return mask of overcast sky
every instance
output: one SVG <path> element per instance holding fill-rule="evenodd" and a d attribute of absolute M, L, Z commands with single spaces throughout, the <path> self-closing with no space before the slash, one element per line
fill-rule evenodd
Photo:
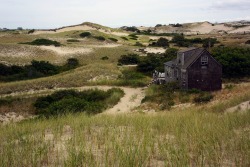
<path fill-rule="evenodd" d="M 250 20 L 250 0 L 0 0 L 0 28 L 15 28 L 19 27 L 28 28 L 55 28 L 68 25 L 79 24 L 88 21 L 112 27 L 118 27 L 126 25 L 129 26 L 135 25 L 136 26 L 154 26 L 157 24 L 182 23 L 205 21 L 216 22 L 240 20 Z"/>

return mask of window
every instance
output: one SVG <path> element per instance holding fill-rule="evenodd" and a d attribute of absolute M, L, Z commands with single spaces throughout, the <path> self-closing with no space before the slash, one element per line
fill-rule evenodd
<path fill-rule="evenodd" d="M 201 59 L 201 65 L 207 65 L 208 63 L 208 56 L 202 56 Z"/>

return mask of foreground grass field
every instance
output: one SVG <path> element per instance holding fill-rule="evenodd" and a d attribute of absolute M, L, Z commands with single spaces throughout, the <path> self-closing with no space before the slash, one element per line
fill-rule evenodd
<path fill-rule="evenodd" d="M 0 128 L 0 164 L 3 166 L 105 166 L 250 166 L 250 110 L 246 113 L 222 114 L 217 114 L 204 111 L 191 110 L 184 112 L 173 112 L 161 113 L 150 115 L 143 114 L 111 115 L 106 115 L 88 116 L 83 114 L 73 115 L 67 115 L 63 117 L 48 119 L 37 119 L 30 121 L 7 125 Z"/>

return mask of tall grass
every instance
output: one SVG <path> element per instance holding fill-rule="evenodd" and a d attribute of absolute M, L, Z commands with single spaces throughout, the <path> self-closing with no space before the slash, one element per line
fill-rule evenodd
<path fill-rule="evenodd" d="M 2 166 L 108 166 L 250 166 L 250 129 L 250 110 L 245 114 L 236 114 L 224 115 L 212 113 L 204 111 L 192 111 L 180 112 L 176 111 L 152 115 L 137 114 L 112 116 L 108 115 L 88 116 L 83 114 L 73 115 L 67 115 L 64 117 L 47 119 L 40 119 L 2 126 L 0 130 L 0 162 Z"/>

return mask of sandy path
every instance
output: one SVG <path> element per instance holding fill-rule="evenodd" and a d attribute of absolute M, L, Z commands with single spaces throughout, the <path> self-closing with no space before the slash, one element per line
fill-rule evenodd
<path fill-rule="evenodd" d="M 140 106 L 142 100 L 145 96 L 144 92 L 142 88 L 130 88 L 120 87 L 125 93 L 124 97 L 121 98 L 117 105 L 116 105 L 112 108 L 105 111 L 104 113 L 110 114 L 125 113 L 130 112 L 136 107 Z"/>

